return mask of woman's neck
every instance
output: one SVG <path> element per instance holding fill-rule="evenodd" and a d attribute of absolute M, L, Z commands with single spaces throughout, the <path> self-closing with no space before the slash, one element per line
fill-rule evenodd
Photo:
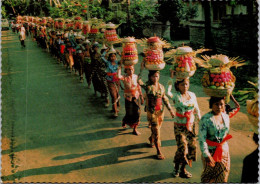
<path fill-rule="evenodd" d="M 181 95 L 187 95 L 188 93 L 188 91 L 185 91 L 181 92 L 180 90 Z"/>
<path fill-rule="evenodd" d="M 212 110 L 212 114 L 215 116 L 220 116 L 221 114 L 221 112 L 217 113 L 213 111 Z"/>

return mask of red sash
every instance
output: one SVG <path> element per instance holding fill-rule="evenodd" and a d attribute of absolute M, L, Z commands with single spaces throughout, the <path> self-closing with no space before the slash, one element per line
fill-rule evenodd
<path fill-rule="evenodd" d="M 210 146 L 216 146 L 216 148 L 215 152 L 213 156 L 213 158 L 216 162 L 220 162 L 222 158 L 222 151 L 223 153 L 222 145 L 228 140 L 232 138 L 232 135 L 228 134 L 227 135 L 222 141 L 222 142 L 219 143 L 211 141 L 207 139 L 206 138 L 206 143 Z"/>
<path fill-rule="evenodd" d="M 162 98 L 157 98 L 156 101 L 155 111 L 157 111 L 161 110 L 162 102 Z"/>
<path fill-rule="evenodd" d="M 185 115 L 180 114 L 177 112 L 176 111 L 176 116 L 182 118 L 186 118 L 186 124 L 183 125 L 186 125 L 187 130 L 192 131 L 192 123 L 190 122 L 191 114 L 194 112 L 192 111 L 187 111 L 183 114 Z M 179 123 L 178 125 L 180 125 Z"/>
<path fill-rule="evenodd" d="M 137 89 L 137 88 L 133 89 L 126 89 L 125 88 L 124 93 L 131 93 L 133 97 L 134 96 L 135 96 Z"/>
<path fill-rule="evenodd" d="M 114 73 L 107 72 L 108 77 L 109 76 L 112 76 L 113 77 L 112 82 L 114 82 L 119 81 L 119 77 L 118 79 L 116 71 L 115 73 Z"/>

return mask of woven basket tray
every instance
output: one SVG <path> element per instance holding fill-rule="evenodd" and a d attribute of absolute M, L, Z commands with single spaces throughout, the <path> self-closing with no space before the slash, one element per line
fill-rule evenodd
<path fill-rule="evenodd" d="M 259 123 L 258 117 L 252 116 L 254 115 L 247 114 L 248 118 L 250 122 L 253 126 L 258 127 L 258 123 Z"/>
<path fill-rule="evenodd" d="M 176 72 L 176 78 L 184 78 L 182 79 L 187 78 L 193 76 L 195 73 L 195 69 L 194 71 L 186 72 Z"/>
<path fill-rule="evenodd" d="M 204 93 L 209 96 L 220 97 L 224 97 L 228 95 L 229 94 L 231 94 L 234 88 L 235 87 L 223 89 L 216 89 L 204 88 L 203 86 Z"/>
<path fill-rule="evenodd" d="M 145 64 L 145 68 L 149 70 L 160 70 L 164 69 L 165 65 L 165 63 L 160 63 L 162 64 Z"/>
<path fill-rule="evenodd" d="M 129 66 L 130 65 L 134 65 L 138 63 L 138 59 L 134 59 L 136 60 L 123 60 L 123 64 Z"/>

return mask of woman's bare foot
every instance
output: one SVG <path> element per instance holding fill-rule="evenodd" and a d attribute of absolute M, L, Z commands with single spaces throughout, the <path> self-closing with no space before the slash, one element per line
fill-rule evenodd
<path fill-rule="evenodd" d="M 141 135 L 141 133 L 135 129 L 133 131 L 134 136 L 135 135 Z"/>

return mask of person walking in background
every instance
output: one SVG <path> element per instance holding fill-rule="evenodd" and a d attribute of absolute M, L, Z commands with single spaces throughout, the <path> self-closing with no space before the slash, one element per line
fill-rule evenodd
<path fill-rule="evenodd" d="M 117 60 L 116 55 L 116 50 L 108 48 L 106 52 L 105 50 L 101 56 L 101 60 L 102 59 L 106 66 L 106 68 L 107 76 L 106 74 L 107 83 L 109 91 L 112 101 L 112 109 L 114 117 L 117 117 L 118 115 L 119 110 L 120 106 L 119 100 L 120 96 L 119 95 L 120 81 L 117 75 L 119 64 L 119 60 Z M 108 54 L 108 58 L 106 60 L 106 55 Z M 107 52 L 108 50 L 108 53 Z"/>
<path fill-rule="evenodd" d="M 121 73 L 121 66 L 118 71 L 118 75 L 119 79 L 123 81 L 124 85 L 125 108 L 126 113 L 122 121 L 122 125 L 125 129 L 126 128 L 126 124 L 133 128 L 133 134 L 136 135 L 140 135 L 140 132 L 136 130 L 140 122 L 141 108 L 140 110 L 141 104 L 145 103 L 144 102 L 144 99 L 142 93 L 140 85 L 138 83 L 138 77 L 134 72 L 134 67 L 133 65 L 131 66 L 124 66 L 126 75 L 122 76 Z"/>
<path fill-rule="evenodd" d="M 171 116 L 174 117 L 174 114 L 170 105 L 168 97 L 165 94 L 165 89 L 163 85 L 159 83 L 160 73 L 161 72 L 157 71 L 150 70 L 148 76 L 148 81 L 144 84 L 140 77 L 138 82 L 143 89 L 145 90 L 146 94 L 145 93 L 146 105 L 145 110 L 147 113 L 147 119 L 149 123 L 151 126 L 151 135 L 149 138 L 150 146 L 153 147 L 155 146 L 157 151 L 157 159 L 161 160 L 165 159 L 165 158 L 161 151 L 160 129 L 162 125 L 164 117 L 164 104 L 170 112 Z M 143 64 L 142 62 L 142 67 L 144 67 Z"/>
<path fill-rule="evenodd" d="M 84 71 L 86 80 L 88 85 L 88 89 L 90 89 L 91 83 L 91 75 L 92 71 L 91 64 L 91 59 L 90 55 L 91 53 L 90 42 L 91 41 L 87 40 L 83 42 L 83 45 L 85 48 L 83 55 L 84 53 Z"/>
<path fill-rule="evenodd" d="M 196 161 L 196 142 L 195 125 L 196 121 L 198 123 L 201 117 L 200 112 L 197 101 L 196 95 L 192 92 L 188 91 L 190 83 L 188 78 L 184 79 L 176 79 L 175 86 L 176 93 L 172 97 L 175 109 L 176 109 L 176 115 L 174 119 L 174 131 L 175 137 L 177 144 L 177 150 L 175 154 L 174 161 L 173 161 L 175 165 L 173 173 L 174 177 L 179 176 L 183 178 L 189 178 L 193 175 L 186 170 L 186 165 L 192 166 L 192 161 Z M 180 172 L 179 170 L 180 167 Z"/>
<path fill-rule="evenodd" d="M 236 114 L 227 114 L 225 110 L 225 97 L 211 97 L 209 102 L 209 106 L 212 111 L 204 115 L 201 119 L 199 123 L 199 141 L 200 147 L 202 154 L 203 168 L 204 168 L 203 172 L 201 176 L 201 183 L 220 183 L 227 182 L 229 177 L 230 169 L 230 160 L 229 147 L 227 141 L 233 137 L 229 134 L 230 124 L 230 117 L 232 117 Z"/>
<path fill-rule="evenodd" d="M 19 36 L 20 42 L 22 47 L 25 47 L 26 31 L 25 29 L 22 24 L 21 27 L 19 31 Z"/>

